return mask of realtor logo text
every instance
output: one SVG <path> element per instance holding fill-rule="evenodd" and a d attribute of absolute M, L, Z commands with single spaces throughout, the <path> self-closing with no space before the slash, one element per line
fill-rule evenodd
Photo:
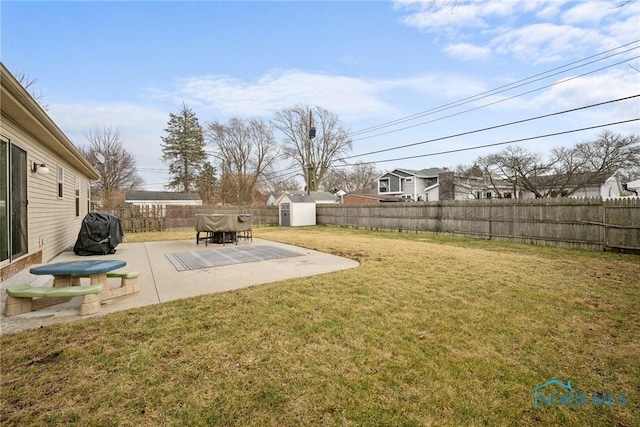
<path fill-rule="evenodd" d="M 557 380 L 552 379 L 539 386 L 536 387 L 530 391 L 534 394 L 534 408 L 545 406 L 549 406 L 558 407 L 562 406 L 571 407 L 600 406 L 613 407 L 624 406 L 628 403 L 626 393 L 606 393 L 598 392 L 588 393 L 575 391 L 572 387 L 570 380 L 565 384 Z M 562 389 L 559 391 L 553 392 L 546 388 L 554 384 Z"/>

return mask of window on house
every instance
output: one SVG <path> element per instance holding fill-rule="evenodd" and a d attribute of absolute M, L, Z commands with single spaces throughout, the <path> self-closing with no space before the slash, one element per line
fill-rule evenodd
<path fill-rule="evenodd" d="M 487 199 L 491 199 L 492 198 L 492 194 L 491 192 L 487 192 L 485 195 L 486 200 Z"/>
<path fill-rule="evenodd" d="M 476 199 L 481 199 L 482 197 L 482 192 L 480 191 L 476 191 L 475 195 Z"/>
<path fill-rule="evenodd" d="M 75 181 L 75 216 L 78 217 L 80 216 L 80 178 L 76 176 Z"/>
<path fill-rule="evenodd" d="M 384 179 L 379 181 L 379 192 L 381 193 L 388 192 L 388 187 L 389 181 L 388 179 Z"/>
<path fill-rule="evenodd" d="M 413 181 L 413 179 L 411 178 L 407 178 L 404 180 L 408 183 L 414 182 Z"/>
<path fill-rule="evenodd" d="M 510 192 L 506 192 L 502 194 L 505 199 L 511 199 L 512 197 L 512 193 Z"/>
<path fill-rule="evenodd" d="M 60 165 L 58 168 L 58 198 L 63 198 L 63 186 L 64 174 L 64 170 Z"/>

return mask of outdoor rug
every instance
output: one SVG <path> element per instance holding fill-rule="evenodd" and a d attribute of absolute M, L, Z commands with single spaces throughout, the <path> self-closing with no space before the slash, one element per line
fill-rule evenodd
<path fill-rule="evenodd" d="M 234 248 L 230 247 L 222 249 L 215 249 L 166 254 L 167 257 L 178 271 L 183 271 L 244 263 L 278 259 L 304 255 L 303 254 L 275 247 L 263 245 L 239 248 Z"/>

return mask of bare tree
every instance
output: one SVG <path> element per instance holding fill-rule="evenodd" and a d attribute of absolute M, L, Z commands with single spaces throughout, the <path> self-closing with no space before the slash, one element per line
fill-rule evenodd
<path fill-rule="evenodd" d="M 284 156 L 293 162 L 293 166 L 299 167 L 304 175 L 307 188 L 313 191 L 317 191 L 328 170 L 340 162 L 340 158 L 352 148 L 352 141 L 348 134 L 348 130 L 342 126 L 338 117 L 324 108 L 317 107 L 297 106 L 285 109 L 277 113 L 273 122 L 275 127 L 284 134 L 283 147 Z M 312 126 L 316 131 L 315 137 L 309 138 Z"/>
<path fill-rule="evenodd" d="M 502 197 L 505 182 L 511 186 L 514 196 L 521 189 L 532 193 L 538 198 L 548 197 L 569 196 L 606 178 L 617 172 L 632 170 L 640 165 L 640 148 L 638 135 L 634 134 L 624 136 L 605 129 L 596 139 L 579 143 L 572 147 L 561 147 L 551 150 L 548 161 L 543 161 L 541 155 L 520 147 L 509 147 L 498 153 L 478 158 L 476 162 L 489 180 L 498 197 Z"/>
<path fill-rule="evenodd" d="M 368 193 L 376 189 L 376 180 L 381 174 L 373 164 L 363 164 L 359 162 L 352 166 L 346 167 L 332 168 L 325 176 L 322 186 L 326 191 L 342 190 L 346 192 Z"/>
<path fill-rule="evenodd" d="M 260 181 L 261 189 L 266 192 L 278 194 L 290 191 L 297 191 L 301 190 L 301 186 L 294 176 L 292 178 L 291 174 L 273 173 L 267 173 Z"/>
<path fill-rule="evenodd" d="M 90 145 L 84 147 L 80 147 L 80 151 L 89 162 L 94 165 L 100 176 L 99 180 L 92 184 L 92 191 L 103 198 L 103 204 L 108 206 L 115 203 L 118 192 L 141 189 L 144 183 L 143 179 L 136 171 L 136 161 L 132 153 L 124 148 L 124 142 L 120 135 L 117 127 L 115 128 L 110 125 L 104 125 L 102 129 L 97 128 L 89 131 L 84 135 Z"/>
<path fill-rule="evenodd" d="M 249 204 L 254 200 L 260 178 L 265 176 L 269 172 L 280 155 L 280 151 L 277 145 L 272 128 L 269 124 L 260 119 L 251 119 L 247 120 L 232 118 L 226 125 L 216 122 L 208 123 L 206 130 L 206 136 L 209 144 L 214 147 L 215 155 L 220 162 L 221 174 L 220 187 L 222 202 L 242 205 Z"/>
<path fill-rule="evenodd" d="M 38 80 L 37 78 L 32 78 L 23 72 L 15 72 L 14 75 L 17 81 L 29 92 L 31 96 L 40 106 L 44 111 L 48 111 L 49 107 L 44 101 L 44 95 L 40 87 L 36 87 Z"/>
<path fill-rule="evenodd" d="M 480 157 L 475 162 L 478 167 L 480 167 L 488 181 L 488 184 L 498 198 L 502 198 L 504 194 L 505 183 L 510 185 L 510 190 L 515 198 L 519 189 L 528 190 L 532 192 L 538 197 L 543 197 L 547 196 L 539 191 L 543 190 L 538 188 L 538 177 L 542 175 L 547 175 L 551 170 L 551 164 L 543 162 L 540 154 L 534 153 L 522 147 L 508 147 L 498 153 Z"/>
<path fill-rule="evenodd" d="M 632 134 L 625 136 L 615 133 L 609 130 L 603 130 L 595 140 L 583 142 L 576 145 L 575 150 L 576 162 L 585 166 L 581 168 L 586 171 L 603 172 L 611 173 L 640 167 L 640 139 L 638 134 Z"/>

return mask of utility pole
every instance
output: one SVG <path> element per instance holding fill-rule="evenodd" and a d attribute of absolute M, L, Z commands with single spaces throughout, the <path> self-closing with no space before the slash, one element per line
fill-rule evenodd
<path fill-rule="evenodd" d="M 306 181 L 307 191 L 307 195 L 310 195 L 310 191 L 312 174 L 311 172 L 313 167 L 311 161 L 311 143 L 312 139 L 316 137 L 316 130 L 313 125 L 312 110 L 309 110 L 309 128 L 307 141 L 306 148 L 307 168 L 306 166 L 307 172 L 307 177 Z"/>

